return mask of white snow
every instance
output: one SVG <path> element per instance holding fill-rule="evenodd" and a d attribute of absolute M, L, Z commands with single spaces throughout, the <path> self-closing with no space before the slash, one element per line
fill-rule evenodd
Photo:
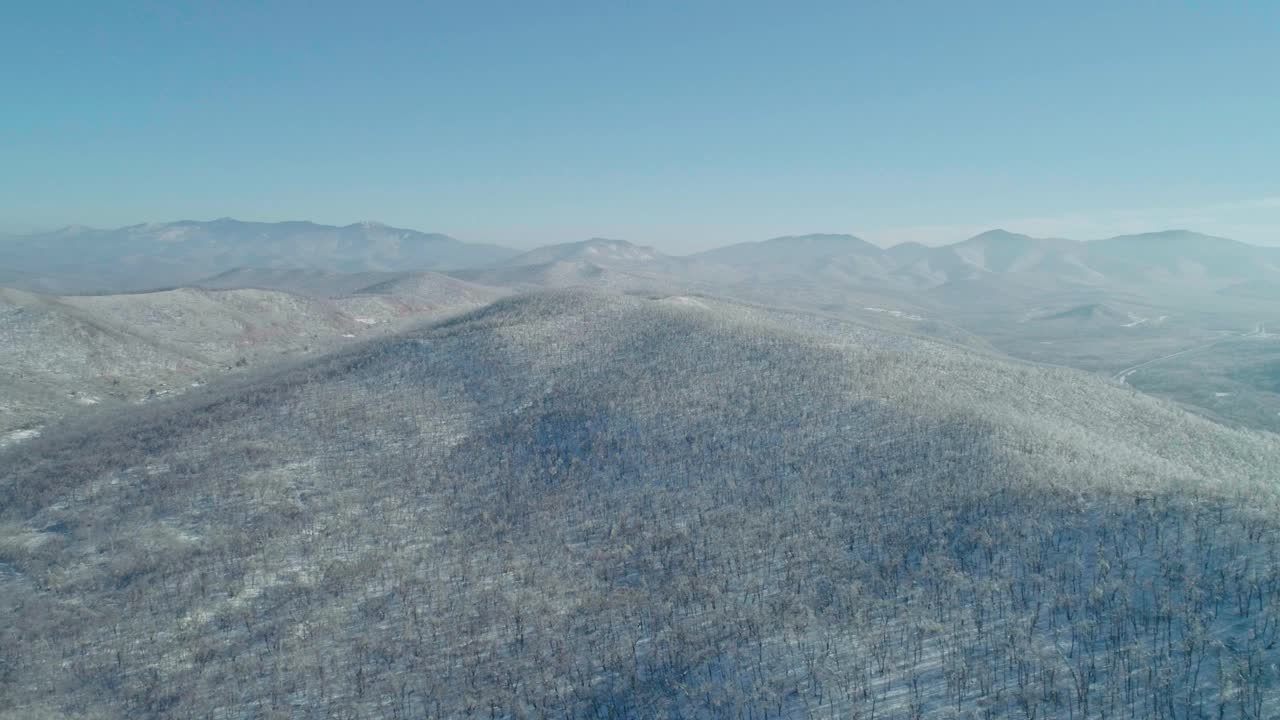
<path fill-rule="evenodd" d="M 353 318 L 355 322 L 367 325 L 374 325 L 379 322 L 377 319 L 371 318 L 355 317 L 357 318 Z"/>
<path fill-rule="evenodd" d="M 897 318 L 915 321 L 922 321 L 926 318 L 917 315 L 911 314 L 898 310 L 875 307 L 865 307 L 864 310 L 880 313 L 885 313 Z"/>
<path fill-rule="evenodd" d="M 178 242 L 184 239 L 189 233 L 189 228 L 183 227 L 172 227 L 163 230 L 156 235 L 156 241 L 172 243 Z"/>
<path fill-rule="evenodd" d="M 39 429 L 23 429 L 10 432 L 8 434 L 0 436 L 0 447 L 3 447 L 34 438 L 40 435 Z"/>
<path fill-rule="evenodd" d="M 706 307 L 705 303 L 697 299 L 685 296 L 672 296 L 664 299 L 663 301 L 671 304 L 698 307 Z"/>

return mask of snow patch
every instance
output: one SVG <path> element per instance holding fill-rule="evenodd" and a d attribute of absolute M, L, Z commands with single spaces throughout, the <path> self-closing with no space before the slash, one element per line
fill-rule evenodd
<path fill-rule="evenodd" d="M 684 296 L 673 296 L 662 299 L 662 301 L 670 304 L 705 308 L 707 306 L 703 302 L 695 298 Z"/>
<path fill-rule="evenodd" d="M 875 307 L 865 307 L 864 310 L 872 312 L 887 314 L 897 318 L 915 321 L 924 321 L 924 317 L 908 313 L 898 310 Z"/>
<path fill-rule="evenodd" d="M 1134 327 L 1148 323 L 1149 319 L 1144 317 L 1138 316 L 1131 312 L 1128 312 L 1127 315 L 1131 322 L 1121 325 L 1124 327 Z"/>
<path fill-rule="evenodd" d="M 21 430 L 12 431 L 7 434 L 0 436 L 0 447 L 16 444 L 40 436 L 40 430 L 36 429 L 23 429 Z"/>
<path fill-rule="evenodd" d="M 160 242 L 170 243 L 174 243 L 182 241 L 188 236 L 190 228 L 178 226 L 180 227 L 170 227 L 156 234 L 155 239 Z"/>

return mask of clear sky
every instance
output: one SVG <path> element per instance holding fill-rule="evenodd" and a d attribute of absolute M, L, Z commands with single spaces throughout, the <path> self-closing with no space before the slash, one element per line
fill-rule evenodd
<path fill-rule="evenodd" d="M 613 2 L 215 3 L 13 0 L 0 18 L 0 229 L 12 231 L 75 224 L 110 226 L 185 218 L 306 219 L 340 225 L 365 219 L 518 246 L 602 236 L 625 238 L 677 252 L 789 233 L 849 231 L 877 242 L 955 240 L 996 225 L 1034 234 L 1087 238 L 1140 230 L 1186 227 L 1254 242 L 1280 244 L 1280 2 L 753 2 Z"/>

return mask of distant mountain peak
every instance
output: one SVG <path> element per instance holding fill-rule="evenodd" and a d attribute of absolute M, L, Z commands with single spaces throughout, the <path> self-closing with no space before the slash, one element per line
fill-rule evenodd
<path fill-rule="evenodd" d="M 56 235 L 77 235 L 93 231 L 94 228 L 85 225 L 73 224 L 58 229 L 53 233 Z"/>
<path fill-rule="evenodd" d="M 830 233 L 811 233 L 776 237 L 761 241 L 745 242 L 699 253 L 695 257 L 702 261 L 709 261 L 733 268 L 738 272 L 755 273 L 772 273 L 780 270 L 790 273 L 807 272 L 826 267 L 832 262 L 842 264 L 841 272 L 849 272 L 851 267 L 860 264 L 859 274 L 872 268 L 864 263 L 879 264 L 885 256 L 885 250 L 853 235 Z"/>
<path fill-rule="evenodd" d="M 835 233 L 811 233 L 807 234 L 776 237 L 759 243 L 745 243 L 734 247 L 787 248 L 793 248 L 797 251 L 815 251 L 825 254 L 878 254 L 883 250 L 875 245 L 854 235 Z"/>
<path fill-rule="evenodd" d="M 1200 242 L 1243 244 L 1237 241 L 1226 238 L 1206 234 L 1186 229 L 1168 229 L 1159 231 L 1121 235 L 1101 240 L 1094 240 L 1095 243 L 1117 242 L 1140 243 Z"/>
<path fill-rule="evenodd" d="M 583 243 L 583 247 L 587 249 L 604 250 L 645 255 L 651 257 L 656 257 L 660 254 L 655 248 L 620 239 L 600 238 L 591 238 Z"/>
<path fill-rule="evenodd" d="M 233 218 L 225 216 L 210 220 L 200 220 L 184 219 L 168 222 L 149 222 L 131 226 L 128 228 L 139 229 L 160 229 L 170 227 L 225 227 L 243 224 L 242 221 Z"/>
<path fill-rule="evenodd" d="M 769 239 L 763 242 L 798 243 L 831 243 L 866 244 L 866 241 L 854 235 L 845 233 L 810 233 L 806 234 L 782 236 Z"/>
<path fill-rule="evenodd" d="M 587 252 L 601 252 L 605 251 L 632 255 L 637 258 L 652 259 L 660 254 L 655 248 L 638 244 L 622 239 L 601 238 L 597 237 L 576 244 Z"/>
<path fill-rule="evenodd" d="M 985 231 L 966 240 L 967 243 L 1011 241 L 1022 242 L 1035 240 L 1035 238 L 1025 234 L 1017 233 L 1001 228 L 997 228 Z"/>
<path fill-rule="evenodd" d="M 506 262 L 507 266 L 521 266 L 538 265 L 556 262 L 583 262 L 595 264 L 615 264 L 643 263 L 665 258 L 665 256 L 653 247 L 639 245 L 626 240 L 594 237 L 587 240 L 543 246 L 532 250 Z"/>

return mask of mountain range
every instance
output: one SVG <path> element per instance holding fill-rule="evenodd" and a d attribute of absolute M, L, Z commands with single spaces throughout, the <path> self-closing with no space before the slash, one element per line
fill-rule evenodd
<path fill-rule="evenodd" d="M 956 282 L 1006 278 L 1065 286 L 1119 286 L 1187 282 L 1225 284 L 1280 280 L 1280 248 L 1260 247 L 1186 231 L 1169 231 L 1089 241 L 1038 238 L 994 229 L 955 244 L 934 247 L 906 244 L 884 249 L 849 235 L 810 235 L 735 245 L 695 255 L 693 260 L 728 266 L 758 280 L 800 274 L 807 279 L 838 276 L 853 284 L 929 289 Z"/>
<path fill-rule="evenodd" d="M 51 232 L 0 239 L 0 284 L 47 292 L 119 292 L 189 284 L 237 268 L 305 269 L 340 273 L 409 270 L 446 270 L 487 264 L 516 255 L 516 251 L 492 245 L 465 243 L 445 235 L 406 230 L 370 222 L 338 227 L 306 222 L 259 223 L 224 218 L 207 222 L 189 221 L 143 224 L 108 230 L 72 226 Z"/>
<path fill-rule="evenodd" d="M 980 350 L 1114 374 L 1150 359 L 1231 336 L 1266 336 L 1263 328 L 1280 326 L 1280 250 L 1179 230 L 1084 241 L 1034 237 L 996 229 L 956 243 L 931 248 L 913 242 L 883 248 L 848 234 L 810 234 L 741 243 L 681 257 L 619 239 L 598 238 L 519 251 L 371 223 L 334 227 L 305 222 L 252 223 L 223 219 L 129 226 L 112 231 L 77 228 L 0 240 L 0 284 L 38 294 L 17 302 L 0 319 L 0 335 L 28 337 L 34 312 L 96 327 L 121 328 L 145 338 L 170 336 L 193 295 L 137 293 L 158 287 L 214 291 L 272 291 L 261 300 L 265 314 L 239 310 L 225 331 L 212 334 L 225 344 L 203 368 L 221 368 L 246 328 L 284 324 L 265 347 L 288 356 L 303 348 L 330 347 L 317 339 L 349 335 L 350 321 L 316 321 L 324 315 L 410 322 L 479 305 L 509 294 L 541 289 L 587 287 L 609 292 L 658 297 L 718 297 L 833 317 L 893 332 L 915 334 Z M 90 387 L 103 398 L 101 382 L 120 373 L 102 369 L 48 378 L 54 391 L 20 411 L 8 410 L 8 432 L 27 431 L 75 406 L 74 393 Z M 1216 392 L 1265 399 L 1260 406 L 1226 413 L 1256 427 L 1279 427 L 1280 396 L 1237 392 L 1229 372 Z M 118 306 L 135 308 L 125 324 L 100 312 L 108 305 L 74 298 L 85 293 L 132 291 Z M 1170 396 L 1221 419 L 1224 408 L 1184 379 Z M 95 333 L 58 332 L 60 346 L 103 358 Z M 154 383 L 141 377 L 124 396 L 135 397 Z M 1250 359 L 1241 377 L 1263 374 Z"/>
<path fill-rule="evenodd" d="M 589 283 L 603 272 L 665 276 L 712 284 L 814 282 L 911 291 L 929 290 L 951 283 L 987 282 L 995 279 L 1057 287 L 1191 284 L 1219 290 L 1280 282 L 1280 248 L 1256 246 L 1182 230 L 1122 236 L 1093 241 L 1036 238 L 996 229 L 950 245 L 928 247 L 910 242 L 884 249 L 851 235 L 812 234 L 737 244 L 687 256 L 673 256 L 622 240 L 599 239 L 548 246 L 524 252 L 492 245 L 466 243 L 447 236 L 366 223 L 337 227 L 304 222 L 260 223 L 223 219 L 207 222 L 186 221 L 138 225 L 111 230 L 68 227 L 54 232 L 0 239 L 0 285 L 47 292 L 121 291 L 219 281 L 216 276 L 233 271 L 283 271 L 338 274 L 419 271 L 461 271 L 470 279 L 487 279 L 493 284 L 569 285 L 581 281 Z"/>

